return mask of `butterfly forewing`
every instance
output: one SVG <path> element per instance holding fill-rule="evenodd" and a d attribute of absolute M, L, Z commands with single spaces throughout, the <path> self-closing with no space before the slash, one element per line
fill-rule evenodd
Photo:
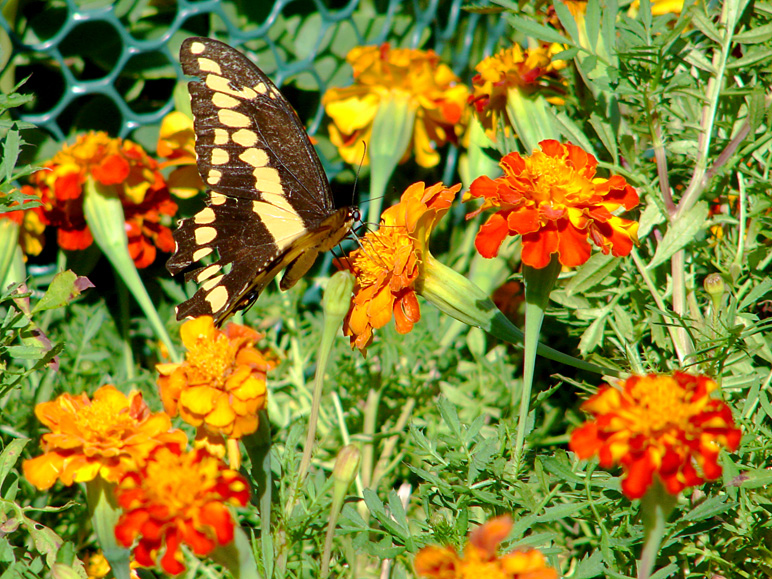
<path fill-rule="evenodd" d="M 247 58 L 226 44 L 208 38 L 189 38 L 181 45 L 180 58 L 184 72 L 202 80 L 189 83 L 196 141 L 198 172 L 211 190 L 206 207 L 192 218 L 183 220 L 175 234 L 178 249 L 166 265 L 172 274 L 179 273 L 193 263 L 213 253 L 218 259 L 185 275 L 201 285 L 195 295 L 178 307 L 177 318 L 211 314 L 220 322 L 233 311 L 249 305 L 272 278 L 289 263 L 302 263 L 303 268 L 293 268 L 293 274 L 282 287 L 288 287 L 313 264 L 318 252 L 339 241 L 351 226 L 353 209 L 334 210 L 329 184 L 317 155 L 297 115 L 272 82 Z"/>

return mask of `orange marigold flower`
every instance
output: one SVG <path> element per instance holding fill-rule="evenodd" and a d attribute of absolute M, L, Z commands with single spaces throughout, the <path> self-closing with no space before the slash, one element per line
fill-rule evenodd
<path fill-rule="evenodd" d="M 19 225 L 18 234 L 18 241 L 25 256 L 31 255 L 35 256 L 40 254 L 44 246 L 45 239 L 44 234 L 45 226 L 43 210 L 42 206 L 39 205 L 32 208 L 0 213 L 0 219 L 8 219 Z M 39 195 L 38 191 L 25 184 L 22 188 L 22 193 L 29 195 Z"/>
<path fill-rule="evenodd" d="M 353 251 L 347 259 L 340 262 L 343 267 L 348 267 L 356 277 L 352 306 L 344 323 L 344 334 L 351 337 L 351 345 L 364 351 L 372 340 L 372 330 L 384 327 L 394 317 L 397 331 L 402 334 L 408 333 L 420 318 L 420 310 L 416 295 L 416 285 L 423 274 L 423 267 L 429 258 L 428 239 L 434 227 L 449 209 L 461 185 L 446 188 L 441 182 L 427 188 L 422 181 L 408 187 L 398 203 L 383 212 L 379 229 L 374 232 L 368 232 L 362 240 L 362 248 Z"/>
<path fill-rule="evenodd" d="M 329 89 L 321 100 L 333 122 L 329 127 L 331 140 L 338 148 L 343 159 L 350 164 L 359 164 L 362 154 L 362 141 L 369 144 L 374 120 L 380 106 L 398 94 L 405 96 L 416 115 L 411 144 L 403 155 L 404 162 L 414 150 L 417 163 L 425 168 L 435 166 L 440 158 L 436 148 L 450 141 L 456 143 L 457 136 L 463 133 L 462 119 L 468 95 L 468 89 L 447 65 L 440 63 L 439 57 L 433 50 L 393 49 L 386 43 L 379 46 L 362 46 L 353 48 L 346 57 L 353 70 L 354 86 Z M 370 162 L 365 154 L 364 165 Z"/>
<path fill-rule="evenodd" d="M 718 478 L 723 471 L 717 461 L 720 448 L 725 447 L 731 451 L 738 447 L 742 432 L 735 428 L 730 408 L 722 401 L 710 397 L 710 393 L 718 387 L 709 377 L 676 372 L 672 375 L 651 375 L 629 377 L 619 389 L 606 385 L 581 406 L 595 418 L 572 432 L 569 447 L 582 459 L 597 454 L 604 469 L 620 462 L 626 474 L 621 489 L 631 499 L 642 497 L 657 475 L 670 494 L 677 494 L 685 488 Z"/>
<path fill-rule="evenodd" d="M 207 555 L 217 547 L 232 542 L 234 535 L 234 521 L 227 505 L 244 506 L 250 498 L 247 481 L 235 471 L 225 468 L 223 462 L 201 449 L 183 453 L 181 445 L 169 444 L 156 449 L 138 471 L 126 474 L 116 489 L 117 501 L 124 511 L 115 528 L 116 540 L 127 548 L 139 538 L 133 554 L 140 565 L 150 567 L 158 562 L 165 571 L 171 574 L 178 574 L 186 570 L 180 546 L 185 543 L 198 555 Z"/>
<path fill-rule="evenodd" d="M 539 89 L 544 89 L 550 86 L 549 79 L 557 79 L 559 71 L 568 64 L 561 60 L 552 61 L 552 57 L 565 49 L 561 44 L 544 45 L 540 47 L 523 50 L 517 43 L 510 48 L 504 49 L 480 62 L 474 69 L 478 72 L 472 79 L 473 94 L 469 96 L 469 103 L 474 105 L 475 112 L 485 130 L 488 137 L 494 140 L 499 126 L 499 120 L 504 119 L 507 129 L 511 130 L 506 111 L 508 92 L 512 89 L 529 92 Z"/>
<path fill-rule="evenodd" d="M 463 556 L 459 556 L 452 548 L 431 546 L 420 549 L 415 558 L 414 565 L 418 576 L 438 579 L 558 579 L 558 572 L 547 565 L 544 555 L 536 549 L 517 549 L 501 556 L 497 555 L 497 550 L 500 543 L 509 533 L 513 524 L 510 516 L 502 516 L 488 521 L 470 534 L 469 542 L 464 551 Z"/>
<path fill-rule="evenodd" d="M 189 198 L 205 188 L 204 184 L 198 172 L 195 148 L 195 135 L 193 121 L 191 117 L 179 111 L 171 111 L 162 121 L 157 148 L 157 156 L 167 160 L 160 164 L 160 168 L 174 167 L 167 180 L 170 191 L 179 198 Z"/>
<path fill-rule="evenodd" d="M 65 485 L 93 480 L 97 475 L 111 482 L 117 482 L 124 472 L 138 468 L 156 446 L 170 442 L 185 444 L 187 439 L 181 430 L 171 430 L 171 418 L 165 413 L 152 414 L 139 392 L 132 392 L 127 396 L 111 385 L 106 385 L 97 390 L 92 400 L 84 393 L 79 396 L 64 393 L 55 400 L 38 404 L 34 410 L 38 419 L 53 431 L 42 436 L 43 455 L 24 461 L 23 469 L 26 479 L 40 490 L 50 488 L 58 478 Z"/>
<path fill-rule="evenodd" d="M 172 417 L 178 413 L 187 422 L 217 436 L 237 439 L 256 431 L 258 427 L 258 411 L 266 407 L 266 372 L 276 364 L 269 356 L 254 348 L 253 344 L 261 338 L 260 334 L 244 326 L 230 323 L 223 332 L 216 328 L 212 316 L 203 316 L 186 322 L 179 329 L 182 341 L 187 350 L 186 359 L 182 364 L 158 364 L 160 394 L 166 410 Z"/>
<path fill-rule="evenodd" d="M 93 239 L 83 212 L 84 185 L 88 179 L 93 179 L 102 188 L 114 193 L 122 201 L 130 244 L 130 252 L 138 267 L 146 267 L 155 259 L 156 248 L 169 252 L 174 247 L 170 229 L 171 219 L 178 207 L 170 198 L 168 189 L 155 161 L 139 145 L 127 140 L 110 138 L 105 132 L 93 132 L 79 136 L 74 145 L 67 145 L 44 165 L 44 169 L 33 174 L 29 180 L 41 195 L 45 204 L 45 224 L 57 227 L 58 244 L 62 249 L 73 250 L 84 249 L 90 246 Z"/>
<path fill-rule="evenodd" d="M 478 177 L 470 186 L 471 197 L 484 199 L 482 207 L 466 216 L 470 218 L 491 207 L 498 209 L 482 226 L 476 237 L 475 246 L 482 256 L 488 258 L 496 256 L 506 236 L 520 234 L 522 238 L 522 263 L 538 269 L 546 267 L 555 253 L 564 266 L 580 266 L 591 256 L 590 238 L 606 255 L 610 252 L 616 256 L 627 256 L 637 241 L 638 223 L 614 215 L 622 206 L 626 211 L 636 206 L 639 200 L 636 191 L 619 175 L 607 179 L 596 177 L 597 159 L 571 143 L 562 144 L 554 140 L 545 140 L 540 143 L 541 148 L 525 159 L 517 153 L 509 153 L 499 162 L 506 175 L 493 180 L 486 176 Z"/>

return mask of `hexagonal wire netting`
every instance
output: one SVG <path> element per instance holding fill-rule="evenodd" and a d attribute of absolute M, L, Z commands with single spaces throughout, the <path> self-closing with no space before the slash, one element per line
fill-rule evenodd
<path fill-rule="evenodd" d="M 128 0 L 88 2 L 84 0 L 10 0 L 4 5 L 0 20 L 0 39 L 3 91 L 29 76 L 23 91 L 37 95 L 34 103 L 22 111 L 21 118 L 43 128 L 59 142 L 78 130 L 99 129 L 124 138 L 140 127 L 159 124 L 163 116 L 174 108 L 174 87 L 182 75 L 176 51 L 184 38 L 195 35 L 216 37 L 246 51 L 279 86 L 292 83 L 306 108 L 300 112 L 313 134 L 324 116 L 319 97 L 329 86 L 344 86 L 351 82 L 350 67 L 344 62 L 347 51 L 356 44 L 378 44 L 388 40 L 401 46 L 432 48 L 464 79 L 470 78 L 470 64 L 491 51 L 507 27 L 501 16 L 473 14 L 461 10 L 462 0 L 401 1 L 397 0 L 298 0 L 253 1 L 185 0 Z"/>

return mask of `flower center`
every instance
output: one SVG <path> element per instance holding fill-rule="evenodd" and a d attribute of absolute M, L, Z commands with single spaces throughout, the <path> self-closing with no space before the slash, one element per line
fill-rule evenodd
<path fill-rule="evenodd" d="M 124 407 L 119 409 L 112 405 L 95 403 L 81 408 L 72 415 L 73 418 L 91 441 L 105 441 L 117 438 L 123 438 L 127 434 L 134 434 L 137 430 L 137 420 L 129 413 L 128 408 Z"/>
<path fill-rule="evenodd" d="M 411 269 L 408 262 L 415 261 L 410 259 L 415 252 L 414 244 L 404 227 L 395 227 L 383 226 L 377 231 L 369 233 L 363 240 L 362 249 L 358 250 L 354 262 L 354 267 L 358 272 L 357 276 L 361 285 L 366 286 L 381 283 L 384 275 L 393 273 L 399 276 L 406 268 Z M 407 271 L 408 276 L 413 272 Z"/>
<path fill-rule="evenodd" d="M 531 186 L 524 187 L 523 191 L 527 197 L 541 204 L 548 204 L 553 206 L 561 206 L 568 203 L 574 204 L 588 201 L 595 191 L 591 182 L 567 165 L 564 159 L 547 155 L 540 151 L 535 151 L 531 157 L 525 159 L 526 165 L 525 169 L 518 179 L 529 180 Z"/>
<path fill-rule="evenodd" d="M 209 457 L 198 460 L 199 454 L 195 452 L 187 453 L 179 456 L 166 449 L 159 449 L 152 460 L 147 465 L 144 485 L 147 490 L 147 496 L 150 503 L 166 506 L 171 517 L 177 515 L 192 507 L 199 505 L 206 501 L 209 491 L 216 484 L 217 466 L 216 460 Z"/>
<path fill-rule="evenodd" d="M 678 383 L 671 379 L 664 379 L 660 376 L 655 378 L 644 377 L 637 382 L 632 389 L 631 394 L 634 399 L 638 401 L 635 407 L 636 419 L 640 432 L 649 433 L 655 433 L 665 431 L 672 428 L 683 430 L 689 423 L 690 418 L 699 412 L 688 400 L 689 391 L 682 388 Z"/>
<path fill-rule="evenodd" d="M 203 337 L 196 340 L 195 344 L 188 348 L 186 360 L 199 375 L 197 379 L 217 387 L 222 387 L 228 375 L 228 371 L 234 364 L 236 349 L 224 335 L 219 335 L 213 338 L 209 337 Z"/>

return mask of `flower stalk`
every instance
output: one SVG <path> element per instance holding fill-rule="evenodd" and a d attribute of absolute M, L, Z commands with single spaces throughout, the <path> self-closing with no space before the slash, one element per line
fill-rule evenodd
<path fill-rule="evenodd" d="M 412 138 L 415 119 L 415 109 L 411 106 L 409 94 L 393 91 L 389 98 L 381 103 L 373 123 L 369 154 L 371 162 L 370 195 L 367 212 L 367 216 L 371 220 L 376 219 L 381 213 L 381 209 L 388 182 L 408 147 Z"/>
<path fill-rule="evenodd" d="M 307 435 L 304 451 L 299 468 L 294 492 L 290 496 L 290 503 L 294 505 L 296 491 L 302 487 L 310 466 L 311 457 L 315 444 L 315 438 L 323 388 L 325 371 L 332 351 L 332 347 L 338 331 L 348 311 L 351 293 L 354 286 L 354 277 L 350 272 L 342 271 L 332 276 L 329 281 L 322 302 L 324 314 L 324 324 L 318 353 L 311 410 Z"/>
<path fill-rule="evenodd" d="M 109 564 L 115 579 L 130 579 L 131 550 L 120 545 L 116 538 L 114 529 L 121 515 L 122 511 L 115 498 L 115 484 L 105 481 L 100 475 L 92 480 L 85 483 L 87 501 L 93 528 L 102 551 Z"/>
<path fill-rule="evenodd" d="M 524 441 L 534 375 L 535 361 L 539 344 L 540 331 L 551 291 L 558 277 L 561 267 L 556 255 L 552 259 L 547 267 L 539 269 L 524 265 L 523 270 L 525 286 L 525 331 L 524 354 L 524 370 L 514 456 L 515 463 L 520 464 Z M 515 409 L 516 399 L 516 391 L 513 386 L 512 392 L 511 407 Z"/>
<path fill-rule="evenodd" d="M 462 275 L 437 260 L 430 255 L 424 265 L 426 273 L 416 284 L 416 291 L 444 313 L 468 325 L 481 328 L 495 337 L 512 344 L 522 344 L 524 339 L 524 333 L 508 320 L 482 290 Z M 619 378 L 622 373 L 615 369 L 595 365 L 573 357 L 539 343 L 536 349 L 536 353 L 548 359 L 580 369 Z"/>
<path fill-rule="evenodd" d="M 644 544 L 638 566 L 637 579 L 649 579 L 653 570 L 665 531 L 667 518 L 673 510 L 677 502 L 677 495 L 670 495 L 659 481 L 655 481 L 644 496 L 641 502 L 641 510 L 644 527 Z"/>
<path fill-rule="evenodd" d="M 84 215 L 96 243 L 114 267 L 146 315 L 156 335 L 168 350 L 170 358 L 175 362 L 180 362 L 180 357 L 140 278 L 136 267 L 129 253 L 125 225 L 125 217 L 120 199 L 106 186 L 102 185 L 89 176 L 84 185 L 85 192 L 83 206 Z"/>

